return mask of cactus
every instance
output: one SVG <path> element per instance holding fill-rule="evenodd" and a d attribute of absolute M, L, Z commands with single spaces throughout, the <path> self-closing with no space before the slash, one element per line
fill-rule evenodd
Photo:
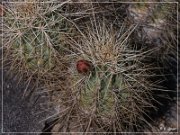
<path fill-rule="evenodd" d="M 71 20 L 69 21 L 60 13 L 64 11 L 67 12 L 72 9 L 63 10 L 63 4 L 53 3 L 38 3 L 33 0 L 24 3 L 8 4 L 5 9 L 5 14 L 3 14 L 3 30 L 4 34 L 3 39 L 4 57 L 7 64 L 10 62 L 10 69 L 21 72 L 26 73 L 28 78 L 32 74 L 41 81 L 51 98 L 54 106 L 55 104 L 59 112 L 50 117 L 57 116 L 57 120 L 54 124 L 58 123 L 55 127 L 58 131 L 65 132 L 119 132 L 127 132 L 142 131 L 144 127 L 152 125 L 145 119 L 149 116 L 149 112 L 156 109 L 154 105 L 159 94 L 166 95 L 160 90 L 164 90 L 159 85 L 159 79 L 152 80 L 158 77 L 155 71 L 161 68 L 153 63 L 149 63 L 154 57 L 154 52 L 157 52 L 156 47 L 148 48 L 143 45 L 136 44 L 135 39 L 132 33 L 136 33 L 139 24 L 143 24 L 148 22 L 148 24 L 154 26 L 152 29 L 153 33 L 146 32 L 147 40 L 151 41 L 162 34 L 161 30 L 153 31 L 154 29 L 162 29 L 166 22 L 166 13 L 170 14 L 169 9 L 164 6 L 155 4 L 151 5 L 144 3 L 131 6 L 127 9 L 129 14 L 128 18 L 134 20 L 126 25 L 121 21 L 115 25 L 104 18 L 94 15 L 93 8 L 88 13 L 87 21 L 81 22 L 81 15 L 74 19 L 81 23 L 77 25 Z M 91 4 L 83 6 L 83 8 L 89 8 Z M 135 18 L 132 13 L 139 13 Z M 142 29 L 149 29 L 145 25 Z M 96 14 L 101 11 L 99 8 Z M 69 7 L 73 7 L 72 2 Z M 138 25 L 134 24 L 138 21 Z M 160 76 L 165 76 L 160 73 Z M 154 98 L 154 93 L 157 94 Z M 71 29 L 75 27 L 78 29 Z M 76 9 L 76 6 L 72 11 Z"/>
<path fill-rule="evenodd" d="M 6 9 L 6 13 L 3 18 L 4 18 L 4 40 L 5 60 L 12 56 L 12 64 L 19 63 L 23 62 L 22 66 L 19 66 L 20 70 L 23 67 L 29 71 L 34 72 L 38 70 L 38 72 L 46 72 L 54 67 L 57 59 L 57 55 L 61 52 L 63 41 L 62 36 L 63 38 L 63 33 L 67 32 L 70 28 L 68 28 L 65 20 L 61 14 L 60 15 L 61 10 L 61 6 L 54 3 L 40 3 L 33 1 L 26 2 L 9 3 Z"/>
<path fill-rule="evenodd" d="M 144 51 L 143 49 L 137 49 L 135 45 L 131 43 L 130 37 L 136 27 L 134 25 L 129 28 L 124 25 L 122 27 L 114 29 L 114 28 L 104 21 L 100 23 L 98 22 L 93 23 L 91 27 L 89 26 L 81 32 L 82 36 L 77 40 L 70 41 L 70 50 L 72 50 L 72 54 L 68 56 L 69 66 L 68 71 L 66 71 L 67 78 L 64 83 L 65 89 L 59 86 L 59 95 L 64 95 L 58 97 L 59 99 L 57 104 L 61 104 L 65 111 L 60 111 L 60 119 L 64 118 L 60 123 L 59 131 L 66 131 L 70 128 L 70 132 L 75 131 L 76 132 L 80 131 L 87 132 L 96 131 L 94 132 L 105 131 L 103 132 L 111 131 L 116 132 L 141 130 L 141 126 L 150 124 L 146 121 L 145 116 L 148 116 L 148 110 L 155 108 L 152 103 L 153 102 L 152 91 L 156 88 L 156 83 L 150 81 L 150 77 L 155 67 L 149 66 L 144 62 L 145 58 L 149 57 L 153 50 Z M 88 72 L 79 72 L 75 65 L 80 62 L 85 61 L 90 63 L 86 65 L 91 65 Z M 72 125 L 71 121 L 75 121 Z"/>
<path fill-rule="evenodd" d="M 128 26 L 124 25 L 117 27 L 110 24 L 100 17 L 95 17 L 90 22 L 92 23 L 86 27 L 82 27 L 81 36 L 77 39 L 70 38 L 69 45 L 70 54 L 66 58 L 66 62 L 69 62 L 67 69 L 64 73 L 66 79 L 55 84 L 56 88 L 59 92 L 58 100 L 56 97 L 56 101 L 63 109 L 59 113 L 58 117 L 59 119 L 59 124 L 58 131 L 81 132 L 126 132 L 143 131 L 143 127 L 151 127 L 150 118 L 149 114 L 157 109 L 155 105 L 159 104 L 157 100 L 162 94 L 164 100 L 168 94 L 168 91 L 172 92 L 171 90 L 167 90 L 161 86 L 159 86 L 160 83 L 165 77 L 162 69 L 165 67 L 160 67 L 154 57 L 158 57 L 156 53 L 162 52 L 156 46 L 150 47 L 144 46 L 148 44 L 138 45 L 133 42 L 134 38 L 131 34 L 136 31 L 139 25 L 131 25 L 135 22 Z M 143 13 L 139 15 L 141 19 L 137 18 L 139 24 L 143 24 L 147 22 L 152 25 L 155 33 L 151 34 L 155 37 L 150 37 L 147 32 L 148 41 L 152 42 L 153 38 L 156 38 L 161 35 L 162 31 L 160 29 L 164 27 L 167 17 L 170 12 L 166 6 L 158 5 L 140 4 L 135 7 L 134 11 L 141 10 L 137 13 Z M 85 64 L 82 68 L 86 68 L 80 70 L 77 65 L 80 61 L 85 61 L 89 64 Z M 150 20 L 149 19 L 149 10 L 151 11 Z M 146 29 L 147 24 L 142 28 Z M 160 8 L 160 13 L 156 10 Z M 58 84 L 63 84 L 63 89 L 62 86 Z M 166 48 L 165 46 L 161 48 Z"/>

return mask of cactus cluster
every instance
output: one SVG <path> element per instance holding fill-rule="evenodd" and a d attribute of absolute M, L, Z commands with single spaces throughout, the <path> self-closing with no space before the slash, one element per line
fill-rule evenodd
<path fill-rule="evenodd" d="M 58 113 L 51 116 L 57 118 L 54 124 L 56 129 L 51 130 L 61 132 L 127 132 L 142 131 L 146 127 L 151 127 L 150 117 L 149 114 L 153 111 L 157 109 L 155 105 L 160 103 L 156 99 L 161 95 L 165 96 L 166 88 L 159 85 L 164 78 L 163 69 L 155 59 L 156 57 L 155 51 L 162 54 L 157 57 L 166 57 L 166 55 L 153 44 L 153 40 L 157 38 L 162 38 L 163 28 L 167 22 L 167 16 L 172 16 L 170 11 L 174 9 L 164 4 L 137 3 L 133 5 L 130 3 L 127 9 L 121 9 L 122 11 L 126 10 L 128 11 L 125 19 L 121 20 L 118 17 L 113 21 L 107 17 L 102 17 L 104 9 L 93 7 L 93 3 L 83 4 L 82 9 L 77 8 L 75 3 L 61 2 L 54 0 L 50 2 L 30 0 L 25 2 L 7 3 L 0 10 L 0 15 L 3 14 L 3 31 L 4 67 L 7 63 L 9 69 L 14 72 L 26 73 L 26 77 L 34 75 L 33 79 L 38 80 L 45 90 L 41 91 L 48 93 L 54 106 L 56 106 Z M 142 38 L 143 33 L 138 32 L 141 28 L 146 36 L 143 43 L 135 40 Z M 174 45 L 168 45 L 161 47 L 169 50 L 174 50 Z M 70 13 L 73 11 L 77 11 L 77 13 Z M 151 48 L 147 46 L 151 44 Z M 91 7 L 91 10 L 86 9 Z M 118 20 L 118 23 L 113 23 Z"/>

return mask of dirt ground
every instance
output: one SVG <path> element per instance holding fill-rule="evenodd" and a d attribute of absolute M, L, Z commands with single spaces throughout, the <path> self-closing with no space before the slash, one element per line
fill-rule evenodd
<path fill-rule="evenodd" d="M 6 71 L 4 71 L 3 90 L 3 132 L 40 132 L 44 129 L 45 123 L 44 119 L 56 112 L 54 108 L 50 108 L 49 110 L 45 110 L 49 107 L 46 106 L 46 102 L 48 101 L 47 96 L 43 95 L 39 96 L 35 94 L 30 98 L 27 97 L 23 98 L 23 92 L 26 87 L 25 85 L 21 83 L 18 87 L 17 84 L 17 78 L 14 78 L 6 75 Z M 1 70 L 0 75 L 2 75 L 2 71 Z M 2 84 L 1 83 L 1 88 L 2 88 Z M 1 95 L 2 93 L 2 89 L 1 90 Z M 0 81 L 2 81 L 2 77 L 1 79 Z"/>

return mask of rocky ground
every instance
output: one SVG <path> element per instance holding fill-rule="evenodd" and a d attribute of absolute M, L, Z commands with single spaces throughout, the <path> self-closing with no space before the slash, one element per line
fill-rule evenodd
<path fill-rule="evenodd" d="M 48 107 L 46 101 L 47 103 L 48 99 L 46 95 L 41 95 L 41 96 L 34 94 L 30 98 L 26 97 L 23 97 L 23 92 L 26 87 L 26 85 L 22 84 L 22 83 L 17 86 L 17 78 L 14 78 L 7 75 L 5 70 L 4 73 L 3 78 L 4 76 L 3 85 L 3 125 L 3 132 L 42 132 L 42 131 L 45 126 L 45 119 L 49 116 L 55 113 L 55 109 L 54 108 L 50 108 Z M 0 73 L 1 77 L 2 75 L 2 71 Z M 31 86 L 27 89 L 29 90 Z M 1 88 L 2 88 L 2 84 L 1 83 Z M 2 93 L 2 89 L 1 90 L 1 95 Z M 2 77 L 1 80 L 2 82 Z"/>

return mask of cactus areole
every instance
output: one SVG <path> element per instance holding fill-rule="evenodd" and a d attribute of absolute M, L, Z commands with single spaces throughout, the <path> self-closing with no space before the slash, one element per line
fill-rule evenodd
<path fill-rule="evenodd" d="M 77 61 L 76 67 L 78 72 L 84 74 L 88 73 L 91 69 L 92 66 L 90 61 L 84 60 L 81 60 Z"/>

